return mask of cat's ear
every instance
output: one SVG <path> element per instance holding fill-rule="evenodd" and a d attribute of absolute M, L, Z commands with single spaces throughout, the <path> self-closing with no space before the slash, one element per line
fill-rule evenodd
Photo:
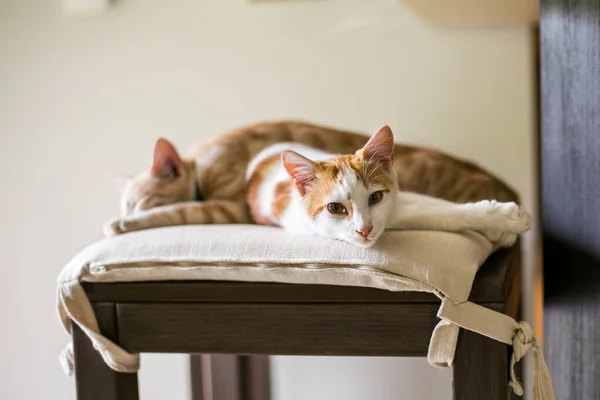
<path fill-rule="evenodd" d="M 293 184 L 298 190 L 301 195 L 304 196 L 306 192 L 306 187 L 309 182 L 313 180 L 318 169 L 317 164 L 303 156 L 293 151 L 287 150 L 282 152 L 281 156 L 282 162 Z"/>
<path fill-rule="evenodd" d="M 364 147 L 357 152 L 357 155 L 361 155 L 365 160 L 370 160 L 384 164 L 387 168 L 391 170 L 393 164 L 394 152 L 394 147 L 395 147 L 393 134 L 390 128 L 386 125 L 381 128 L 372 136 Z"/>
<path fill-rule="evenodd" d="M 180 176 L 183 168 L 183 162 L 174 146 L 168 141 L 166 139 L 160 138 L 156 143 L 154 151 L 153 162 L 152 161 L 151 172 L 152 176 L 162 179 L 172 179 Z"/>

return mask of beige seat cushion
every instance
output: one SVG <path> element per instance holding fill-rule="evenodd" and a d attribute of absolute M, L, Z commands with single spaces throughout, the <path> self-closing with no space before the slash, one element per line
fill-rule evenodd
<path fill-rule="evenodd" d="M 254 225 L 204 225 L 171 227 L 135 232 L 104 239 L 86 248 L 65 267 L 58 280 L 58 307 L 62 322 L 69 332 L 72 320 L 88 335 L 107 364 L 116 371 L 133 372 L 139 368 L 139 355 L 130 354 L 101 335 L 90 303 L 79 282 L 123 282 L 169 280 L 225 280 L 361 286 L 397 291 L 425 291 L 434 293 L 443 300 L 439 315 L 441 321 L 433 332 L 428 359 L 433 365 L 451 366 L 460 325 L 509 344 L 525 329 L 510 318 L 467 302 L 476 272 L 493 250 L 492 244 L 479 234 L 472 232 L 462 234 L 426 231 L 406 231 L 386 232 L 374 247 L 365 249 L 343 242 L 288 233 L 280 229 Z M 61 359 L 66 370 L 72 372 L 72 348 L 67 348 Z"/>
<path fill-rule="evenodd" d="M 204 226 L 183 226 L 139 231 L 105 239 L 85 249 L 65 268 L 58 282 L 64 282 L 74 279 L 93 282 L 139 281 L 158 280 L 223 280 L 329 284 L 372 287 L 396 291 L 401 290 L 439 291 L 457 302 L 467 300 L 476 271 L 493 249 L 491 244 L 480 235 L 472 233 L 462 235 L 442 232 L 389 232 L 382 237 L 375 247 L 364 249 L 344 242 L 288 233 L 280 229 L 254 225 L 208 225 Z"/>

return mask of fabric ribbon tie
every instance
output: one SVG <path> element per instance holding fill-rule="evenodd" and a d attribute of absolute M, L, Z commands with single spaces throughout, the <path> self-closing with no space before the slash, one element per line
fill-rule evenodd
<path fill-rule="evenodd" d="M 515 373 L 515 364 L 521 360 L 531 349 L 533 358 L 533 398 L 536 400 L 555 400 L 555 395 L 553 389 L 549 371 L 543 356 L 543 350 L 541 345 L 535 336 L 529 322 L 522 321 L 518 324 L 519 328 L 516 332 L 513 338 L 513 352 L 510 365 L 510 386 L 517 395 L 522 396 L 524 392 L 522 385 L 518 380 Z"/>
<path fill-rule="evenodd" d="M 533 358 L 533 400 L 555 400 L 555 397 L 549 372 L 544 359 L 542 347 L 534 334 L 530 324 L 524 321 L 518 323 L 511 317 L 471 302 L 454 303 L 449 298 L 444 297 L 437 316 L 442 319 L 434 331 L 430 344 L 428 359 L 434 365 L 453 365 L 454 352 L 445 351 L 448 347 L 448 340 L 452 341 L 452 348 L 456 347 L 456 339 L 449 328 L 453 325 L 472 331 L 514 347 L 510 365 L 510 386 L 515 393 L 521 397 L 524 393 L 523 386 L 518 380 L 514 370 L 516 364 L 531 350 Z"/>

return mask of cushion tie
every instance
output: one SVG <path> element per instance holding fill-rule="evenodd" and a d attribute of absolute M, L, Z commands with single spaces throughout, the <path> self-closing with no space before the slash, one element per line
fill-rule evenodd
<path fill-rule="evenodd" d="M 468 330 L 481 334 L 490 338 L 513 346 L 513 353 L 510 364 L 510 386 L 517 395 L 522 396 L 524 392 L 522 385 L 517 379 L 514 369 L 515 365 L 531 350 L 533 357 L 533 400 L 555 400 L 555 397 L 549 372 L 543 356 L 542 346 L 537 339 L 529 323 L 523 321 L 519 323 L 507 315 L 497 312 L 471 302 L 454 303 L 446 296 L 438 312 L 438 317 L 442 320 Z M 441 335 L 441 327 L 439 323 L 440 330 L 436 327 L 430 345 L 430 354 L 432 350 L 432 344 L 436 344 L 435 354 L 428 355 L 430 362 L 442 357 L 445 365 L 452 365 L 453 359 L 453 353 L 443 352 L 437 349 L 444 339 Z"/>
<path fill-rule="evenodd" d="M 520 361 L 531 349 L 533 358 L 533 395 L 535 400 L 554 400 L 555 397 L 549 372 L 543 354 L 543 350 L 541 345 L 535 336 L 529 323 L 523 320 L 518 324 L 519 328 L 516 332 L 513 338 L 513 352 L 510 365 L 510 373 L 511 381 L 509 384 L 517 395 L 523 396 L 523 387 L 516 377 L 514 368 L 516 363 Z"/>

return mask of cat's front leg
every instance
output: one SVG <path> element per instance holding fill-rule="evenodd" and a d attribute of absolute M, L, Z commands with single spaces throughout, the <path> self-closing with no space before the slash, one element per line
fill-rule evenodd
<path fill-rule="evenodd" d="M 514 203 L 501 203 L 489 200 L 472 203 L 458 204 L 411 193 L 400 192 L 397 197 L 397 201 L 393 218 L 388 227 L 392 229 L 427 230 L 436 230 L 454 232 L 470 230 L 476 231 L 482 234 L 491 242 L 497 246 L 504 247 L 512 245 L 517 238 L 517 235 L 528 230 L 531 223 L 530 218 L 523 209 Z"/>
<path fill-rule="evenodd" d="M 250 222 L 245 203 L 223 200 L 210 200 L 203 202 L 192 202 L 178 203 L 154 208 L 136 214 L 114 219 L 105 224 L 104 229 L 105 236 L 112 236 L 128 232 L 161 227 L 194 224 L 221 224 L 244 223 Z"/>
<path fill-rule="evenodd" d="M 525 232 L 531 228 L 531 219 L 521 206 L 514 203 L 501 203 L 493 200 L 489 201 L 487 200 L 474 203 L 468 203 L 462 206 L 474 209 L 476 215 L 479 215 L 477 219 L 481 222 L 481 226 L 474 229 L 483 235 L 491 242 L 500 247 L 508 247 L 514 244 L 519 234 Z"/>

